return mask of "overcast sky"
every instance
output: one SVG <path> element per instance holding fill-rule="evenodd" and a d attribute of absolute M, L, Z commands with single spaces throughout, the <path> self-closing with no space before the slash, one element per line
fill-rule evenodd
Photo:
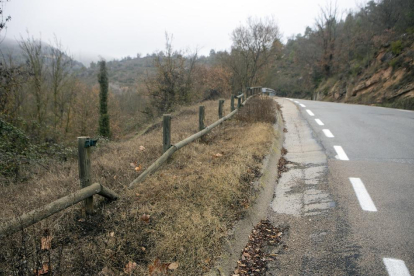
<path fill-rule="evenodd" d="M 19 39 L 21 35 L 26 37 L 26 30 L 36 37 L 40 36 L 43 41 L 50 42 L 55 34 L 75 58 L 82 61 L 96 59 L 100 55 L 108 59 L 119 58 L 127 56 L 134 56 L 138 53 L 145 54 L 164 49 L 165 31 L 174 35 L 173 45 L 174 49 L 193 49 L 198 48 L 200 53 L 207 55 L 211 49 L 220 50 L 229 49 L 231 44 L 230 35 L 233 29 L 245 22 L 248 17 L 266 17 L 274 16 L 285 39 L 293 34 L 303 33 L 306 26 L 313 26 L 315 18 L 319 12 L 320 8 L 327 6 L 327 0 L 240 0 L 236 1 L 222 0 L 134 0 L 11 0 L 4 5 L 4 13 L 13 17 L 8 25 L 7 34 L 7 39 Z M 337 7 L 342 11 L 356 8 L 358 2 L 354 0 L 337 0 Z"/>

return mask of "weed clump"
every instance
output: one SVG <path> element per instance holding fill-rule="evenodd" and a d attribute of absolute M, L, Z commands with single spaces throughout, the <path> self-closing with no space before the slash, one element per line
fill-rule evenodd
<path fill-rule="evenodd" d="M 259 97 L 254 97 L 249 100 L 243 108 L 242 107 L 239 113 L 238 113 L 236 118 L 241 121 L 251 123 L 255 123 L 259 122 L 272 124 L 276 123 L 276 108 L 275 103 L 271 97 L 265 96 L 257 96 Z"/>

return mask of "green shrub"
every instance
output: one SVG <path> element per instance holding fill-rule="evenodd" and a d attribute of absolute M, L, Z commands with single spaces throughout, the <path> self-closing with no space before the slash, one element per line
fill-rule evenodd
<path fill-rule="evenodd" d="M 402 46 L 402 41 L 400 40 L 398 40 L 391 43 L 391 49 L 393 54 L 395 55 L 399 55 L 402 51 L 403 47 Z"/>
<path fill-rule="evenodd" d="M 389 107 L 394 108 L 405 109 L 410 110 L 414 110 L 414 98 L 404 98 L 402 99 L 398 99 L 394 101 L 381 104 L 381 106 Z"/>
<path fill-rule="evenodd" d="M 389 65 L 393 67 L 394 69 L 400 67 L 402 67 L 403 63 L 403 58 L 401 57 L 397 57 L 393 59 L 389 62 Z"/>

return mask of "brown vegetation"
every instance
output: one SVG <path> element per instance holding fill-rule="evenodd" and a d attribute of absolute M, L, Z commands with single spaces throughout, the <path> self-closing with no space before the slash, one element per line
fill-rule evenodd
<path fill-rule="evenodd" d="M 222 238 L 226 236 L 227 230 L 236 219 L 240 218 L 251 203 L 252 182 L 258 174 L 263 157 L 267 152 L 273 136 L 272 119 L 270 115 L 264 122 L 259 118 L 247 123 L 243 115 L 240 120 L 230 120 L 213 130 L 204 140 L 190 144 L 175 154 L 172 159 L 157 172 L 132 190 L 127 190 L 126 186 L 162 154 L 162 129 L 157 126 L 144 134 L 120 143 L 99 143 L 92 155 L 93 182 L 98 182 L 116 191 L 122 196 L 118 201 L 103 205 L 101 200 L 96 201 L 97 213 L 91 217 L 82 220 L 79 206 L 73 207 L 21 232 L 0 241 L 3 250 L 0 254 L 0 270 L 6 274 L 17 273 L 29 274 L 50 271 L 54 274 L 73 275 L 97 274 L 104 275 L 144 275 L 149 273 L 149 267 L 153 272 L 163 268 L 175 275 L 198 275 L 209 268 L 220 250 Z M 2 221 L 52 201 L 79 188 L 76 162 L 63 162 L 51 167 L 48 173 L 35 175 L 29 185 L 24 183 L 2 187 L 1 207 L 0 216 Z M 198 106 L 182 107 L 173 114 L 172 125 L 172 144 L 177 142 L 196 132 L 198 127 Z M 218 101 L 204 102 L 206 110 L 206 125 L 217 120 Z M 274 101 L 270 99 L 257 99 L 268 108 L 273 108 Z M 225 101 L 225 114 L 229 114 L 229 102 Z M 247 104 L 243 112 L 253 109 Z M 260 114 L 265 115 L 273 112 L 269 110 Z"/>

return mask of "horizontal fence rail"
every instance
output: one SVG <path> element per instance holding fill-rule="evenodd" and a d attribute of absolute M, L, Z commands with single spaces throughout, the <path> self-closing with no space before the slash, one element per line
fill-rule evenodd
<path fill-rule="evenodd" d="M 48 204 L 5 222 L 0 224 L 0 238 L 10 235 L 36 223 L 78 203 L 84 200 L 83 215 L 89 214 L 93 214 L 93 195 L 97 194 L 114 201 L 120 197 L 113 191 L 98 183 L 91 184 L 91 155 L 90 148 L 96 145 L 97 140 L 90 139 L 89 137 L 78 137 L 78 146 L 79 176 L 81 189 L 71 194 L 54 201 Z M 251 87 L 246 89 L 245 93 L 242 93 L 236 96 L 231 95 L 231 113 L 223 117 L 223 108 L 224 100 L 219 100 L 219 106 L 218 110 L 219 120 L 206 127 L 204 125 L 205 115 L 204 110 L 204 106 L 200 106 L 199 113 L 199 132 L 196 133 L 174 145 L 170 145 L 171 138 L 170 134 L 171 126 L 171 115 L 165 114 L 163 118 L 163 146 L 164 154 L 160 157 L 135 179 L 129 184 L 129 188 L 133 188 L 137 184 L 144 180 L 149 175 L 154 172 L 174 154 L 178 150 L 199 138 L 201 138 L 223 122 L 233 117 L 238 111 L 253 96 L 260 93 L 262 87 Z M 235 98 L 238 101 L 236 110 L 234 102 Z"/>
<path fill-rule="evenodd" d="M 55 201 L 37 209 L 13 219 L 0 225 L 0 237 L 12 234 L 38 222 L 50 216 L 76 204 L 96 194 L 98 194 L 111 200 L 115 200 L 120 197 L 116 193 L 109 189 L 98 183 L 94 183 L 67 196 L 61 198 Z"/>
<path fill-rule="evenodd" d="M 146 177 L 154 172 L 174 154 L 178 150 L 199 138 L 200 138 L 225 121 L 233 117 L 238 111 L 240 107 L 244 106 L 249 99 L 255 95 L 250 96 L 243 102 L 241 102 L 242 97 L 245 94 L 241 94 L 236 97 L 240 103 L 237 109 L 228 114 L 212 124 L 206 127 L 202 130 L 183 140 L 173 145 L 160 157 L 153 163 L 143 172 L 134 180 L 129 184 L 129 189 L 133 188 L 139 183 L 143 181 Z M 204 113 L 201 115 L 204 116 Z"/>

